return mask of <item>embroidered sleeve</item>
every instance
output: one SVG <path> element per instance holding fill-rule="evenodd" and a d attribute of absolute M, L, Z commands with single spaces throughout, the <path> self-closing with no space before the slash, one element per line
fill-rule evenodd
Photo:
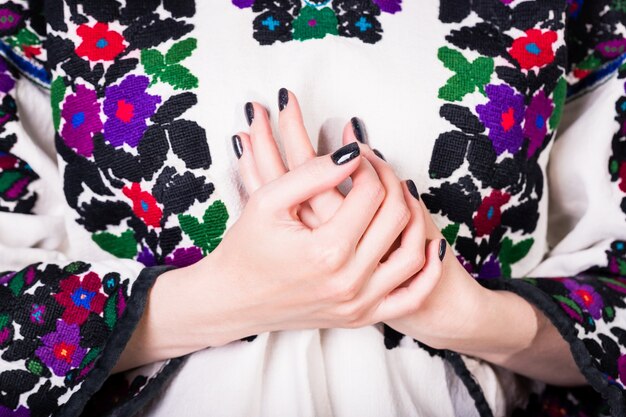
<path fill-rule="evenodd" d="M 44 115 L 50 103 L 49 87 L 50 75 L 45 66 L 45 26 L 39 14 L 27 6 L 38 2 L 7 2 L 0 4 L 0 416 L 77 416 L 105 383 L 140 318 L 152 283 L 168 266 L 145 267 L 135 260 L 112 258 L 108 261 L 68 261 L 60 250 L 66 237 L 62 190 L 62 182 L 52 153 L 54 132 L 45 130 L 46 121 L 63 117 L 61 108 Z M 149 380 L 168 373 L 177 364 L 176 359 L 134 371 L 130 397 L 142 390 Z M 127 373 L 113 376 L 112 380 L 117 381 L 129 377 Z M 40 122 L 28 129 L 23 119 Z M 41 113 L 34 117 L 24 114 L 33 109 Z M 58 84 L 52 93 L 53 102 L 60 89 Z M 125 400 L 118 390 L 120 403 Z M 77 123 L 82 120 L 74 114 Z"/>
<path fill-rule="evenodd" d="M 525 415 L 537 415 L 541 409 L 557 408 L 570 415 L 626 415 L 626 146 L 626 101 L 625 90 L 626 68 L 623 64 L 626 55 L 623 23 L 626 19 L 626 8 L 615 1 L 610 7 L 585 3 L 588 8 L 599 7 L 590 14 L 581 13 L 582 2 L 572 1 L 570 5 L 569 44 L 568 102 L 565 106 L 559 135 L 551 152 L 548 176 L 551 196 L 548 235 L 552 247 L 548 257 L 535 269 L 521 279 L 479 277 L 482 284 L 489 288 L 513 291 L 538 307 L 551 321 L 569 344 L 575 360 L 595 393 L 586 390 L 549 387 L 539 399 L 533 398 Z M 565 276 L 553 276 L 555 271 L 567 271 Z"/>

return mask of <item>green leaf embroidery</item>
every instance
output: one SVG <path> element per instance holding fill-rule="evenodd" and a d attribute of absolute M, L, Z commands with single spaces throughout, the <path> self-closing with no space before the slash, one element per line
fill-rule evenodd
<path fill-rule="evenodd" d="M 100 246 L 104 250 L 119 258 L 123 258 L 130 259 L 134 258 L 137 253 L 137 243 L 133 233 L 131 230 L 127 230 L 119 236 L 106 232 L 94 234 L 92 236 L 92 240 Z"/>
<path fill-rule="evenodd" d="M 205 255 L 213 251 L 219 244 L 226 229 L 226 224 L 229 217 L 226 207 L 222 201 L 217 200 L 208 207 L 203 216 L 202 223 L 193 216 L 181 214 L 178 217 L 181 229 L 190 237 L 194 244 L 202 249 Z"/>
<path fill-rule="evenodd" d="M 527 255 L 531 248 L 534 242 L 533 238 L 526 239 L 514 244 L 512 240 L 506 237 L 502 240 L 498 258 L 501 264 L 501 270 L 504 277 L 511 277 L 511 265 L 519 261 Z"/>
<path fill-rule="evenodd" d="M 6 191 L 17 181 L 23 177 L 22 173 L 15 171 L 5 171 L 0 173 L 0 193 L 4 193 Z"/>
<path fill-rule="evenodd" d="M 555 108 L 550 118 L 549 123 L 551 129 L 556 129 L 560 122 L 565 101 L 567 92 L 567 84 L 564 77 L 561 77 L 558 82 L 553 92 L 552 98 L 555 105 Z"/>
<path fill-rule="evenodd" d="M 179 64 L 179 62 L 190 56 L 197 46 L 197 42 L 195 38 L 188 38 L 176 43 L 167 51 L 165 56 L 159 51 L 155 49 L 141 50 L 141 62 L 147 74 L 152 75 L 152 84 L 161 81 L 170 85 L 176 89 L 181 89 L 186 90 L 198 87 L 198 78 L 189 71 L 189 69 Z"/>
<path fill-rule="evenodd" d="M 29 359 L 26 363 L 26 367 L 31 373 L 35 375 L 40 376 L 42 375 L 44 369 L 44 365 L 38 360 L 34 359 Z"/>
<path fill-rule="evenodd" d="M 99 355 L 101 351 L 101 348 L 96 347 L 89 350 L 81 362 L 80 366 L 79 364 L 79 369 L 82 369 L 90 363 L 94 361 Z"/>
<path fill-rule="evenodd" d="M 618 267 L 620 275 L 626 275 L 626 260 L 619 258 L 617 258 Z"/>
<path fill-rule="evenodd" d="M 180 89 L 187 90 L 198 87 L 198 79 L 185 67 L 179 64 L 174 64 L 166 67 L 160 75 L 161 80 L 171 85 L 176 89 Z"/>
<path fill-rule="evenodd" d="M 164 69 L 165 65 L 165 58 L 158 50 L 152 49 L 146 50 L 141 50 L 141 62 L 146 72 L 151 75 L 157 75 Z"/>
<path fill-rule="evenodd" d="M 514 244 L 511 239 L 505 237 L 502 241 L 501 248 L 498 256 L 500 261 L 504 263 L 513 264 L 517 262 L 526 256 L 530 250 L 534 242 L 534 238 L 529 238 Z"/>
<path fill-rule="evenodd" d="M 61 110 L 60 105 L 64 97 L 65 97 L 66 89 L 67 88 L 64 82 L 62 77 L 56 77 L 51 85 L 51 100 L 53 120 L 55 130 L 58 131 L 60 126 L 61 114 Z"/>
<path fill-rule="evenodd" d="M 611 278 L 606 278 L 600 277 L 599 280 L 606 284 L 611 284 L 611 285 L 619 287 L 625 290 L 626 290 L 626 285 L 619 281 Z"/>
<path fill-rule="evenodd" d="M 41 44 L 41 42 L 37 35 L 33 32 L 23 27 L 15 36 L 8 37 L 6 40 L 12 47 L 17 48 L 24 46 L 30 46 L 37 45 Z"/>
<path fill-rule="evenodd" d="M 606 306 L 604 309 L 604 315 L 605 315 L 607 320 L 613 320 L 615 316 L 615 310 L 610 306 Z"/>
<path fill-rule="evenodd" d="M 453 223 L 448 225 L 441 231 L 444 237 L 448 243 L 449 245 L 453 245 L 459 232 L 460 226 L 458 223 Z"/>
<path fill-rule="evenodd" d="M 572 300 L 564 296 L 559 295 L 555 295 L 554 298 L 558 301 L 566 305 L 578 314 L 582 321 L 582 315 L 583 317 L 582 311 L 578 305 Z"/>
<path fill-rule="evenodd" d="M 107 300 L 104 310 L 104 320 L 107 325 L 112 330 L 117 321 L 116 305 L 117 303 L 117 293 L 112 294 Z"/>
<path fill-rule="evenodd" d="M 186 58 L 191 56 L 192 52 L 196 49 L 197 45 L 197 40 L 194 38 L 188 38 L 174 44 L 169 50 L 166 54 L 165 58 L 165 62 L 169 65 L 178 63 Z"/>
<path fill-rule="evenodd" d="M 16 296 L 20 295 L 21 291 L 22 291 L 25 284 L 24 278 L 25 272 L 23 269 L 22 271 L 18 272 L 10 281 L 8 285 L 9 288 L 15 296 Z"/>
<path fill-rule="evenodd" d="M 466 94 L 472 93 L 478 90 L 481 94 L 485 95 L 484 86 L 489 83 L 494 69 L 494 62 L 492 58 L 483 57 L 479 57 L 471 63 L 465 58 L 461 52 L 447 47 L 441 47 L 438 51 L 438 57 L 444 66 L 455 73 L 452 77 L 448 79 L 447 84 L 439 89 L 438 97 L 447 101 L 461 101 Z"/>

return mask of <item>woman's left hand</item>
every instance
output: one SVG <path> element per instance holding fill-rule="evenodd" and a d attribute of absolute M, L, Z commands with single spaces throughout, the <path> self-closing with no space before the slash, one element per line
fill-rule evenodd
<path fill-rule="evenodd" d="M 442 268 L 428 268 L 428 262 L 441 262 L 435 258 L 428 259 L 426 253 L 416 253 L 415 256 L 425 259 L 424 271 L 436 271 L 436 275 L 407 281 L 406 285 L 427 285 L 431 288 L 421 301 L 412 306 L 411 313 L 388 323 L 393 328 L 433 347 L 457 349 L 463 345 L 470 345 L 476 316 L 484 305 L 485 297 L 489 294 L 465 270 L 451 252 L 446 256 L 447 245 L 425 206 L 418 197 L 425 223 L 422 239 L 425 243 L 431 241 L 442 241 L 439 254 L 442 259 Z M 288 102 L 279 113 L 279 129 L 287 160 L 287 168 L 283 162 L 266 115 L 259 115 L 251 132 L 252 138 L 242 138 L 252 149 L 251 153 L 254 157 L 240 163 L 242 177 L 247 189 L 252 193 L 255 189 L 316 156 L 306 131 L 297 99 L 290 91 L 286 101 L 283 93 L 282 102 Z M 332 216 L 344 197 L 337 189 L 318 194 L 299 209 L 299 214 L 304 223 L 312 227 L 324 222 Z M 348 123 L 343 131 L 343 144 L 358 142 L 363 156 L 367 158 L 379 174 L 393 172 L 389 164 L 377 155 L 361 138 L 357 141 L 357 135 L 362 136 L 359 126 Z"/>

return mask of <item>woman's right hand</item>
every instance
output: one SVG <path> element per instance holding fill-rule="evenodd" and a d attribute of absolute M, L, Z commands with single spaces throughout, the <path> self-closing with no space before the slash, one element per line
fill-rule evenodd
<path fill-rule="evenodd" d="M 419 223 L 407 228 L 411 215 L 400 185 L 389 192 L 370 163 L 359 155 L 359 147 L 354 143 L 345 146 L 332 155 L 317 157 L 256 190 L 251 196 L 241 216 L 229 230 L 216 250 L 209 256 L 212 267 L 219 271 L 220 281 L 209 284 L 219 296 L 219 311 L 226 312 L 222 325 L 232 325 L 240 330 L 240 334 L 232 334 L 217 342 L 225 343 L 240 337 L 267 331 L 308 328 L 359 327 L 402 315 L 405 311 L 398 311 L 398 298 L 410 296 L 406 291 L 392 292 L 419 271 L 421 264 L 417 256 L 396 256 L 379 263 L 398 236 L 402 235 L 403 253 L 415 253 L 419 245 Z M 319 193 L 335 187 L 350 175 L 353 187 L 333 216 L 326 222 L 313 229 L 303 224 L 297 214 L 297 207 Z M 200 277 L 206 269 L 203 260 L 193 267 L 193 275 Z M 344 161 L 339 165 L 332 160 Z"/>
<path fill-rule="evenodd" d="M 266 183 L 253 192 L 241 215 L 224 236 L 219 246 L 201 261 L 193 265 L 164 273 L 152 288 L 147 309 L 116 369 L 121 370 L 167 358 L 180 356 L 210 346 L 218 346 L 252 335 L 269 331 L 314 328 L 355 328 L 403 316 L 425 295 L 423 286 L 409 285 L 423 266 L 423 218 L 418 206 L 406 187 L 391 178 L 380 177 L 368 160 L 360 155 L 358 144 L 352 143 L 329 155 L 314 158 Z M 352 188 L 331 217 L 316 227 L 308 227 L 298 217 L 298 206 L 320 193 L 333 189 L 348 177 L 352 177 Z M 401 244 L 389 256 L 385 256 L 398 237 Z M 243 152 L 251 152 L 249 141 L 244 141 Z M 431 244 L 428 250 L 436 257 L 437 245 Z"/>

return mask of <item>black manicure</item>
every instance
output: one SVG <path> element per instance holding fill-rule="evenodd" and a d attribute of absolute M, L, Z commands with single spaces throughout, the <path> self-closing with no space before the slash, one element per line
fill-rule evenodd
<path fill-rule="evenodd" d="M 439 250 L 438 254 L 441 261 L 443 261 L 446 251 L 447 246 L 446 241 L 445 239 L 441 239 L 440 242 L 439 246 Z"/>
<path fill-rule="evenodd" d="M 362 143 L 365 144 L 365 135 L 363 130 L 362 125 L 357 117 L 352 117 L 351 122 L 354 134 L 357 140 Z"/>
<path fill-rule="evenodd" d="M 334 152 L 331 156 L 333 162 L 337 165 L 342 165 L 346 163 L 359 156 L 360 152 L 360 148 L 356 142 L 349 143 L 351 144 L 346 145 Z"/>
<path fill-rule="evenodd" d="M 373 149 L 374 154 L 378 156 L 381 159 L 385 161 L 386 161 L 385 157 L 383 156 L 381 152 L 376 149 Z"/>
<path fill-rule="evenodd" d="M 234 151 L 238 159 L 242 157 L 243 152 L 243 148 L 242 146 L 241 139 L 238 135 L 234 135 L 232 138 L 232 143 Z"/>
<path fill-rule="evenodd" d="M 415 199 L 419 201 L 420 199 L 419 193 L 415 184 L 411 179 L 408 179 L 406 182 L 408 190 Z"/>
<path fill-rule="evenodd" d="M 289 96 L 288 91 L 286 88 L 282 88 L 279 90 L 278 99 L 278 103 L 280 112 L 281 111 L 287 106 L 289 100 Z"/>
<path fill-rule="evenodd" d="M 254 120 L 254 106 L 249 102 L 247 103 L 246 103 L 244 108 L 245 112 L 246 119 L 249 126 L 251 125 L 253 120 Z"/>

